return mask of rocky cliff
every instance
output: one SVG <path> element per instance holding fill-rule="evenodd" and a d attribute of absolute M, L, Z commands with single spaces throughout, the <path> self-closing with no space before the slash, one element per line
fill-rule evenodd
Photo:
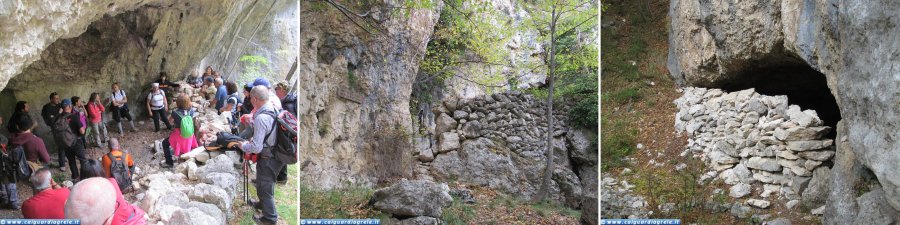
<path fill-rule="evenodd" d="M 16 100 L 29 101 L 33 117 L 39 118 L 40 108 L 45 103 L 50 92 L 57 91 L 65 98 L 75 95 L 85 98 L 92 92 L 108 92 L 113 82 L 119 82 L 128 93 L 133 107 L 144 103 L 138 96 L 145 95 L 149 83 L 158 78 L 159 72 L 166 72 L 172 80 L 181 79 L 192 71 L 211 66 L 222 72 L 226 78 L 238 78 L 244 69 L 238 64 L 242 55 L 256 55 L 268 58 L 270 63 L 261 69 L 270 72 L 274 79 L 284 78 L 296 57 L 295 53 L 298 27 L 296 23 L 297 2 L 284 0 L 244 1 L 135 1 L 122 0 L 83 2 L 61 1 L 5 1 L 0 6 L 0 57 L 4 66 L 0 72 L 0 87 L 4 88 L 0 104 L 12 106 Z M 145 111 L 139 106 L 132 111 L 139 115 Z M 8 115 L 12 107 L 4 107 L 0 112 Z M 43 134 L 49 130 L 42 126 L 37 133 Z"/>
<path fill-rule="evenodd" d="M 397 130 L 407 133 L 412 133 L 409 106 L 409 98 L 415 76 L 436 22 L 441 7 L 414 9 L 398 13 L 393 11 L 402 4 L 391 1 L 374 1 L 349 9 L 365 17 L 350 14 L 348 18 L 336 8 L 321 2 L 303 1 L 301 5 L 301 21 L 300 54 L 298 72 L 300 76 L 299 107 L 301 118 L 300 165 L 301 181 L 313 183 L 316 188 L 330 188 L 350 183 L 372 185 L 376 182 L 372 169 L 374 164 L 385 163 L 372 160 L 369 156 L 376 150 L 373 145 L 365 140 L 367 135 Z M 365 29 L 353 23 L 362 23 Z"/>
<path fill-rule="evenodd" d="M 898 36 L 898 18 L 893 15 L 900 7 L 897 1 L 801 1 L 793 0 L 725 2 L 681 1 L 675 0 L 670 5 L 671 27 L 669 45 L 669 69 L 675 80 L 685 85 L 723 88 L 772 87 L 774 83 L 782 83 L 780 89 L 791 100 L 793 94 L 809 94 L 805 88 L 816 85 L 816 79 L 822 79 L 839 110 L 838 120 L 842 121 L 837 133 L 840 141 L 831 172 L 836 179 L 829 182 L 827 207 L 831 213 L 824 214 L 826 223 L 851 222 L 855 216 L 857 222 L 866 221 L 865 217 L 881 212 L 879 207 L 833 207 L 855 205 L 854 199 L 862 205 L 890 205 L 895 214 L 900 208 L 900 176 L 893 170 L 900 159 L 899 125 L 900 79 L 895 57 L 900 51 Z M 874 173 L 880 186 L 868 194 L 857 197 L 850 188 L 860 181 L 860 172 L 867 169 Z M 827 94 L 819 94 L 820 98 L 811 102 L 832 102 Z M 862 164 L 866 169 L 853 169 L 856 164 Z"/>

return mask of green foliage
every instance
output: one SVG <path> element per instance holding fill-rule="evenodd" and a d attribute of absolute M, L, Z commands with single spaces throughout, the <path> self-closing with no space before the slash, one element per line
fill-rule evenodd
<path fill-rule="evenodd" d="M 269 60 L 266 57 L 254 55 L 244 55 L 239 58 L 239 62 L 240 62 L 243 69 L 237 81 L 240 83 L 246 83 L 252 81 L 256 78 L 263 77 L 271 80 L 274 78 L 274 74 L 265 67 L 269 64 Z"/>
<path fill-rule="evenodd" d="M 620 120 L 610 121 L 603 117 L 601 119 L 602 127 L 605 128 L 601 130 L 602 135 L 601 148 L 601 171 L 608 172 L 610 169 L 620 167 L 626 165 L 625 157 L 632 155 L 635 151 L 635 140 L 637 136 L 637 131 L 629 126 L 626 120 Z M 611 130 L 618 131 L 616 132 L 608 132 Z"/>

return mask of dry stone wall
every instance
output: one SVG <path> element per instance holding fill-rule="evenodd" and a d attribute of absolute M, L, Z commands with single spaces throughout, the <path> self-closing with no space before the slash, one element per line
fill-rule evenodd
<path fill-rule="evenodd" d="M 675 127 L 678 131 L 687 133 L 690 138 L 683 154 L 691 154 L 702 159 L 712 170 L 700 179 L 706 180 L 713 178 L 722 180 L 730 186 L 729 196 L 736 198 L 743 198 L 747 196 L 764 199 L 775 193 L 789 200 L 802 200 L 812 206 L 817 207 L 824 204 L 825 191 L 823 189 L 830 174 L 828 166 L 835 153 L 833 141 L 826 137 L 832 128 L 824 126 L 814 110 L 802 110 L 796 105 L 789 105 L 787 96 L 767 96 L 758 94 L 751 89 L 728 93 L 718 89 L 710 89 L 689 87 L 682 90 L 684 95 L 674 101 L 679 110 L 676 115 Z M 766 208 L 769 204 L 766 200 L 750 199 L 746 203 L 758 208 Z M 758 190 L 760 185 L 763 189 L 752 195 L 754 187 Z M 798 202 L 794 201 L 788 208 L 793 207 Z"/>
<path fill-rule="evenodd" d="M 436 180 L 457 180 L 481 185 L 529 199 L 537 195 L 545 166 L 546 116 L 543 102 L 529 95 L 514 91 L 464 99 L 449 99 L 432 109 L 436 116 L 433 140 L 425 138 L 417 140 L 416 156 L 420 162 L 418 174 L 433 175 Z M 567 123 L 567 106 L 556 110 L 553 135 L 554 164 L 551 192 L 552 199 L 578 209 L 587 196 L 597 197 L 597 162 L 596 147 L 590 144 L 597 137 L 593 132 L 569 127 Z"/>

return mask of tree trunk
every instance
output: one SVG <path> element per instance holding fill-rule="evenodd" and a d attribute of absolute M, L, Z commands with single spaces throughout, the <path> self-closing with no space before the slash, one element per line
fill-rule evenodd
<path fill-rule="evenodd" d="M 547 132 L 545 147 L 546 147 L 546 165 L 542 182 L 537 200 L 539 202 L 544 201 L 549 194 L 553 169 L 555 166 L 553 160 L 553 147 L 552 143 L 554 130 L 553 102 L 554 86 L 554 80 L 556 65 L 555 55 L 556 37 L 555 33 L 557 20 L 558 17 L 555 3 L 552 8 L 550 27 L 550 44 L 548 58 L 547 62 L 549 63 L 548 82 L 548 94 L 546 104 Z"/>

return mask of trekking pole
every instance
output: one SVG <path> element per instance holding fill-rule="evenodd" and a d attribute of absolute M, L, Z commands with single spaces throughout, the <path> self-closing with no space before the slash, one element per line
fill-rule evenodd
<path fill-rule="evenodd" d="M 249 169 L 248 161 L 249 160 L 245 159 L 242 164 L 243 169 L 244 183 L 244 199 L 247 205 L 250 205 L 251 203 L 248 188 L 249 190 L 249 175 L 248 177 Z"/>

